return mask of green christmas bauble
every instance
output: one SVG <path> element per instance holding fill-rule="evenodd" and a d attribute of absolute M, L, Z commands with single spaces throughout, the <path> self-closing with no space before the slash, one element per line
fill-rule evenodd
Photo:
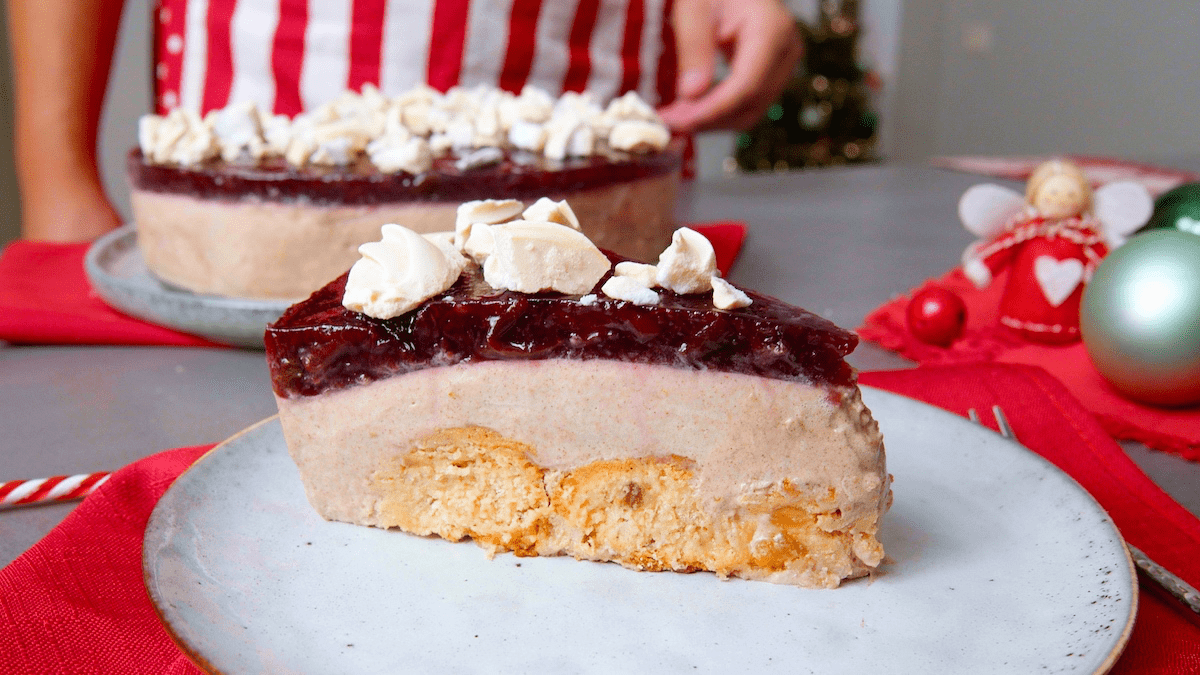
<path fill-rule="evenodd" d="M 1200 236 L 1175 230 L 1163 229 L 1137 235 L 1103 259 L 1083 293 L 1080 317 L 1081 339 L 1097 370 L 1118 390 L 1131 399 L 1162 406 L 1185 406 L 1200 403 Z"/>
<path fill-rule="evenodd" d="M 1160 195 L 1155 201 L 1153 214 L 1142 230 L 1163 229 L 1176 229 L 1193 234 L 1200 235 L 1200 183 L 1189 183 L 1177 187 Z"/>

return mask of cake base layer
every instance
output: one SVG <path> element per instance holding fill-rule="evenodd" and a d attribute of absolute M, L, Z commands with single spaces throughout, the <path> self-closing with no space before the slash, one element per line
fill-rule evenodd
<path fill-rule="evenodd" d="M 413 201 L 365 206 L 316 205 L 302 200 L 285 201 L 200 199 L 185 195 L 134 189 L 131 196 L 139 243 L 149 271 L 166 282 L 194 292 L 242 298 L 299 300 L 345 272 L 358 258 L 358 245 L 379 239 L 381 224 L 397 223 L 421 233 L 453 231 L 458 202 Z M 677 172 L 551 197 L 568 200 L 587 234 L 597 245 L 635 259 L 653 261 L 670 242 L 675 225 L 674 213 L 678 176 Z"/>
<path fill-rule="evenodd" d="M 422 370 L 318 396 L 277 399 L 284 432 L 313 507 L 328 519 L 459 539 L 470 537 L 491 551 L 512 551 L 520 555 L 566 555 L 647 570 L 699 571 L 812 587 L 831 587 L 876 568 L 884 554 L 875 534 L 891 495 L 880 432 L 854 390 L 829 390 L 798 383 L 735 374 L 605 361 L 547 360 L 472 364 Z"/>

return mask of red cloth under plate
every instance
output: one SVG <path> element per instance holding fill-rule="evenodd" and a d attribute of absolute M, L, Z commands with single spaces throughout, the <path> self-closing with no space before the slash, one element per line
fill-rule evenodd
<path fill-rule="evenodd" d="M 857 331 L 861 337 L 922 364 L 937 365 L 993 362 L 1036 365 L 1057 377 L 1114 438 L 1139 441 L 1152 448 L 1173 453 L 1193 461 L 1200 461 L 1200 406 L 1177 409 L 1160 408 L 1135 402 L 1120 395 L 1096 370 L 1081 342 L 1060 346 L 1037 344 L 1026 340 L 998 323 L 1000 295 L 1005 286 L 1007 272 L 1001 272 L 985 290 L 976 289 L 957 266 L 939 279 L 930 280 L 907 295 L 894 298 L 869 314 Z M 962 298 L 967 309 L 967 323 L 963 336 L 947 349 L 919 342 L 908 330 L 905 315 L 909 301 L 916 292 L 931 287 L 948 289 Z"/>
<path fill-rule="evenodd" d="M 16 344 L 220 346 L 207 340 L 125 315 L 108 306 L 92 289 L 86 277 L 83 260 L 89 245 L 18 241 L 9 245 L 0 255 L 0 340 Z M 746 224 L 738 222 L 716 222 L 690 225 L 713 242 L 719 270 L 727 274 L 739 252 L 746 234 Z"/>
<path fill-rule="evenodd" d="M 174 478 L 194 462 L 209 446 L 166 451 L 132 464 L 118 472 L 41 541 L 0 572 L 0 673 L 198 673 L 171 641 L 155 614 L 142 581 L 141 539 L 152 508 Z M 1000 403 L 1021 441 L 1073 476 L 1103 505 L 1129 541 L 1192 584 L 1200 586 L 1200 521 L 1174 502 L 1138 469 L 1062 385 L 1037 367 L 979 364 L 862 374 L 862 383 L 921 399 L 961 414 L 969 408 L 985 410 Z M 1200 673 L 1200 624 L 1173 600 L 1143 586 L 1137 620 L 1130 642 L 1113 673 Z M 903 499 L 904 476 L 896 476 L 897 499 Z"/>
<path fill-rule="evenodd" d="M 86 276 L 83 261 L 89 244 L 62 244 L 41 242 L 15 241 L 0 254 L 0 340 L 18 344 L 218 346 L 204 339 L 130 317 L 108 306 L 93 290 Z"/>

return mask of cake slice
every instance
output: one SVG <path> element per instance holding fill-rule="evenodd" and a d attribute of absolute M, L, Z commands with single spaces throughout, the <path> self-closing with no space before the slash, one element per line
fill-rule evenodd
<path fill-rule="evenodd" d="M 287 311 L 266 333 L 267 354 L 284 433 L 312 506 L 327 519 L 476 542 L 487 550 L 615 562 L 637 570 L 701 572 L 811 587 L 829 587 L 873 571 L 884 557 L 876 532 L 892 498 L 881 434 L 859 395 L 854 371 L 843 361 L 858 339 L 820 317 L 763 295 L 738 290 L 715 274 L 711 245 L 692 230 L 680 230 L 656 266 L 637 264 L 601 251 L 542 209 L 541 220 L 477 225 L 462 217 L 458 234 L 429 239 L 395 226 L 385 226 L 383 241 L 363 246 L 363 259 L 349 272 Z"/>

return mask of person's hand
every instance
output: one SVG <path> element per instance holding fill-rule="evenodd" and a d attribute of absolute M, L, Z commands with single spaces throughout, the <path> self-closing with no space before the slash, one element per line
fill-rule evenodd
<path fill-rule="evenodd" d="M 675 131 L 686 133 L 722 128 L 743 129 L 754 124 L 777 98 L 790 78 L 803 49 L 794 18 L 779 0 L 676 0 L 672 14 L 678 57 L 677 99 L 659 110 L 664 122 Z M 714 86 L 715 68 L 718 49 L 724 53 L 730 64 L 728 76 Z"/>

